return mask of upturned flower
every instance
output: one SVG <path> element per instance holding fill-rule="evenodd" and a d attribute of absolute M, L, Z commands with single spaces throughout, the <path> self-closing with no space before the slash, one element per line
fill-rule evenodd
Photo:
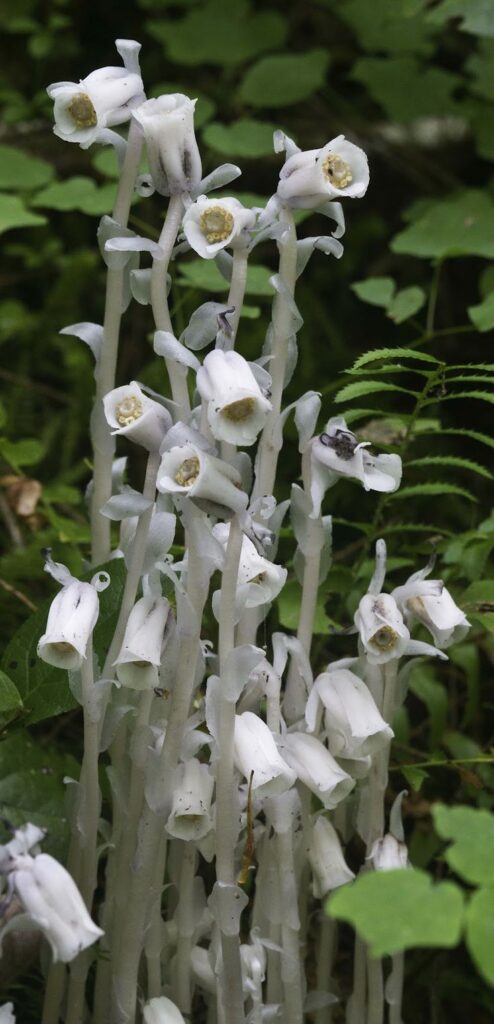
<path fill-rule="evenodd" d="M 200 183 L 202 170 L 201 160 L 194 133 L 194 111 L 196 100 L 192 100 L 183 94 L 177 93 L 161 96 L 148 100 L 133 110 L 133 115 L 140 125 L 144 134 L 151 174 L 154 186 L 159 193 L 166 196 L 177 194 L 188 193 Z"/>
<path fill-rule="evenodd" d="M 285 203 L 294 208 L 316 208 L 326 201 L 345 197 L 360 198 L 365 194 L 369 183 L 369 171 L 367 157 L 363 150 L 340 135 L 326 144 L 323 148 L 295 153 L 287 160 L 281 170 L 277 196 Z"/>
<path fill-rule="evenodd" d="M 248 239 L 247 231 L 255 226 L 255 213 L 251 210 L 247 209 L 236 199 L 231 197 L 213 200 L 201 195 L 187 210 L 183 219 L 183 230 L 186 238 L 190 245 L 202 258 L 211 259 L 222 249 L 229 247 L 235 248 L 245 244 Z"/>
<path fill-rule="evenodd" d="M 75 579 L 65 567 L 58 563 L 53 563 L 49 555 L 44 568 L 62 584 L 62 588 L 51 603 L 45 632 L 38 641 L 37 655 L 48 664 L 71 671 L 80 668 L 86 657 L 87 647 L 99 614 L 99 602 L 98 593 L 109 585 L 110 578 L 107 573 L 96 573 L 89 584 Z"/>
<path fill-rule="evenodd" d="M 279 748 L 285 760 L 296 773 L 301 782 L 316 795 L 327 809 L 333 809 L 344 799 L 355 786 L 355 782 L 338 764 L 321 741 L 315 737 L 306 733 L 298 732 L 284 734 L 278 741 Z"/>
<path fill-rule="evenodd" d="M 54 961 L 70 962 L 83 950 L 92 945 L 104 932 L 94 924 L 89 915 L 81 895 L 74 881 L 65 868 L 49 855 L 42 853 L 34 858 L 28 855 L 20 855 L 12 860 L 9 877 L 9 886 L 14 890 L 27 914 L 34 920 L 50 943 Z"/>
<path fill-rule="evenodd" d="M 133 381 L 127 385 L 114 389 L 106 394 L 103 400 L 105 416 L 113 435 L 123 436 L 150 451 L 158 451 L 165 435 L 172 422 L 169 412 L 159 403 L 145 395 L 137 382 Z"/>
<path fill-rule="evenodd" d="M 143 1009 L 144 1024 L 185 1024 L 185 1019 L 175 1003 L 166 997 L 162 996 L 151 999 L 147 1002 Z"/>
<path fill-rule="evenodd" d="M 349 477 L 360 481 L 366 491 L 373 490 L 385 493 L 391 493 L 399 487 L 402 474 L 401 458 L 396 454 L 386 454 L 372 455 L 366 450 L 371 442 L 359 442 L 354 434 L 349 430 L 343 417 L 336 417 L 329 420 L 324 432 L 310 441 L 311 473 L 311 494 L 315 509 L 319 510 L 324 492 L 340 477 Z"/>
<path fill-rule="evenodd" d="M 117 677 L 122 684 L 132 689 L 138 690 L 149 689 L 157 685 L 157 672 L 160 665 L 164 632 L 170 607 L 168 601 L 163 597 L 147 594 L 137 601 L 129 615 L 121 648 L 115 662 Z"/>
<path fill-rule="evenodd" d="M 272 734 L 267 725 L 253 712 L 246 712 L 235 716 L 234 743 L 234 760 L 237 768 L 248 782 L 252 778 L 252 790 L 262 797 L 266 797 L 281 793 L 290 788 L 296 780 L 296 773 L 287 763 L 280 754 Z"/>
<path fill-rule="evenodd" d="M 253 542 L 244 534 L 242 544 L 237 581 L 237 603 L 239 607 L 250 608 L 261 606 L 272 602 L 278 595 L 284 586 L 287 576 L 287 570 L 283 567 L 270 561 L 259 554 Z M 230 526 L 224 523 L 218 523 L 213 528 L 213 535 L 220 543 L 225 551 L 227 546 Z"/>
<path fill-rule="evenodd" d="M 395 589 L 392 594 L 409 625 L 418 620 L 429 630 L 437 647 L 444 649 L 464 639 L 470 628 L 470 624 L 462 610 L 457 606 L 442 580 L 426 580 L 433 567 L 430 565 L 411 576 L 404 585 Z"/>
<path fill-rule="evenodd" d="M 354 619 L 366 656 L 371 664 L 383 664 L 393 659 L 400 658 L 405 653 L 410 641 L 410 633 L 404 622 L 400 611 L 395 601 L 391 595 L 381 593 L 376 595 L 368 593 L 362 598 L 355 614 Z"/>
<path fill-rule="evenodd" d="M 47 88 L 48 94 L 54 101 L 55 134 L 66 141 L 77 143 L 83 148 L 87 148 L 95 141 L 102 129 L 121 124 L 130 118 L 133 104 L 140 102 L 144 96 L 142 80 L 139 71 L 137 55 L 141 45 L 133 41 L 125 40 L 116 40 L 116 48 L 123 58 L 125 67 L 104 67 L 93 72 L 78 83 L 66 82 L 55 82 Z"/>
<path fill-rule="evenodd" d="M 211 829 L 213 824 L 211 813 L 211 803 L 214 784 L 214 780 L 207 765 L 200 763 L 196 758 L 192 758 L 183 764 L 179 765 L 175 775 L 173 790 L 172 808 L 166 824 L 166 830 L 173 837 L 186 841 L 198 841 L 206 836 Z"/>
<path fill-rule="evenodd" d="M 247 361 L 235 351 L 214 350 L 207 355 L 202 366 L 197 373 L 197 386 L 202 398 L 207 404 L 207 418 L 215 439 L 236 445 L 247 446 L 253 444 L 265 423 L 272 406 L 261 390 Z"/>
<path fill-rule="evenodd" d="M 392 870 L 410 867 L 407 847 L 404 841 L 398 839 L 389 832 L 383 838 L 376 841 L 373 846 L 370 853 L 369 858 L 375 870 L 380 871 Z"/>
<path fill-rule="evenodd" d="M 309 696 L 306 708 L 306 719 L 308 727 L 313 731 L 316 726 L 318 706 L 324 708 L 326 732 L 330 751 L 335 757 L 353 759 L 365 758 L 392 740 L 394 733 L 382 717 L 366 684 L 350 670 L 343 668 L 332 670 L 330 666 L 327 671 L 317 676 Z"/>
<path fill-rule="evenodd" d="M 242 488 L 242 479 L 237 470 L 229 464 L 207 453 L 191 443 L 173 447 L 163 453 L 157 479 L 157 487 L 160 492 L 187 496 L 193 500 L 210 501 L 230 509 L 235 512 L 242 512 L 246 507 L 248 498 Z"/>
<path fill-rule="evenodd" d="M 337 832 L 327 818 L 323 815 L 319 815 L 313 823 L 309 833 L 309 842 L 307 848 L 307 854 L 313 873 L 313 886 L 315 898 L 322 898 L 329 892 L 353 880 L 355 876 L 346 863 Z"/>

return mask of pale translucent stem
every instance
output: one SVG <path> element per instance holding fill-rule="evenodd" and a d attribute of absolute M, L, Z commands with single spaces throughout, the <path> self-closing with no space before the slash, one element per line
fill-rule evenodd
<path fill-rule="evenodd" d="M 145 944 L 145 951 L 147 970 L 148 992 L 148 999 L 155 998 L 162 994 L 162 970 L 161 959 L 163 942 L 162 921 L 162 891 L 167 859 L 168 844 L 167 835 L 163 831 L 160 838 L 159 847 L 154 870 L 154 881 L 153 890 L 156 895 L 151 907 L 150 925 L 146 935 Z"/>
<path fill-rule="evenodd" d="M 320 916 L 319 929 L 319 937 L 317 951 L 317 989 L 322 992 L 331 992 L 331 979 L 338 934 L 336 922 L 324 913 Z M 318 1010 L 315 1015 L 315 1024 L 331 1024 L 333 1017 L 331 1004 Z"/>
<path fill-rule="evenodd" d="M 234 250 L 233 254 L 232 273 L 228 298 L 227 303 L 229 308 L 233 308 L 234 312 L 229 315 L 229 322 L 231 326 L 231 332 L 228 337 L 224 336 L 225 344 L 225 348 L 234 349 L 245 293 L 248 264 L 248 255 L 245 248 L 239 248 Z"/>
<path fill-rule="evenodd" d="M 93 489 L 91 499 L 92 563 L 97 565 L 107 561 L 111 552 L 111 521 L 100 514 L 100 510 L 110 497 L 112 490 L 112 464 L 115 448 L 115 443 L 103 413 L 102 398 L 114 388 L 122 310 L 123 288 L 125 269 L 107 269 L 105 311 L 103 325 L 103 342 L 96 380 L 96 392 L 92 423 L 93 457 Z M 137 122 L 131 120 L 126 151 L 112 215 L 114 220 L 124 228 L 126 227 L 142 150 L 142 135 Z"/>
<path fill-rule="evenodd" d="M 51 964 L 49 971 L 45 991 L 41 1024 L 58 1024 L 60 1013 L 60 1008 L 64 990 L 66 974 L 66 966 L 62 963 Z"/>
<path fill-rule="evenodd" d="M 283 996 L 283 989 L 281 979 L 281 955 L 278 951 L 267 949 L 267 967 L 266 1000 L 268 1004 L 280 1004 Z M 281 928 L 279 924 L 270 923 L 268 936 L 271 942 L 277 946 L 281 946 Z"/>
<path fill-rule="evenodd" d="M 156 329 L 174 334 L 170 317 L 167 294 L 167 274 L 172 251 L 181 222 L 183 209 L 182 195 L 172 195 L 158 243 L 163 254 L 159 259 L 153 258 L 151 277 L 151 302 Z M 165 359 L 169 377 L 173 400 L 179 406 L 181 419 L 186 419 L 190 411 L 190 403 L 188 391 L 186 374 L 181 366 L 172 359 Z"/>
<path fill-rule="evenodd" d="M 367 951 L 368 1002 L 366 1024 L 383 1024 L 384 1018 L 384 1000 L 383 969 L 382 960 L 374 958 Z"/>
<path fill-rule="evenodd" d="M 308 518 L 301 601 L 297 637 L 310 660 L 310 656 L 319 587 L 319 578 L 322 552 L 324 537 L 321 516 L 316 519 Z M 305 705 L 306 699 L 306 688 L 294 659 L 290 663 L 285 690 L 285 708 L 290 721 L 299 717 Z"/>
<path fill-rule="evenodd" d="M 353 985 L 352 995 L 347 1005 L 346 1018 L 346 1024 L 364 1024 L 365 1020 L 367 991 L 366 947 L 360 938 L 356 934 L 354 946 Z"/>
<path fill-rule="evenodd" d="M 392 958 L 393 994 L 393 1000 L 389 1006 L 389 1024 L 402 1024 L 402 1006 L 404 979 L 404 953 L 397 953 Z"/>
<path fill-rule="evenodd" d="M 173 976 L 172 992 L 174 1001 L 185 1016 L 190 1014 L 192 1001 L 191 956 L 194 927 L 193 885 L 196 862 L 195 848 L 191 842 L 181 843 L 181 862 L 178 889 L 179 900 L 176 915 L 178 938 L 175 970 Z"/>
<path fill-rule="evenodd" d="M 281 969 L 281 976 L 283 988 L 283 1024 L 302 1024 L 303 1016 L 302 968 L 300 954 L 300 935 L 299 928 L 295 928 L 282 921 L 281 930 L 281 942 L 283 950 Z M 281 832 L 276 835 L 276 840 L 278 851 L 278 866 L 280 881 L 281 906 L 287 908 L 297 907 L 297 891 L 292 836 L 291 832 Z"/>

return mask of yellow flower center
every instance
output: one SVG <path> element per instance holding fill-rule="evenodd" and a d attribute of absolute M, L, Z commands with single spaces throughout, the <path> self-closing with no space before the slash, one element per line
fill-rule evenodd
<path fill-rule="evenodd" d="M 230 404 L 224 407 L 222 411 L 224 416 L 231 421 L 235 423 L 240 422 L 248 418 L 252 413 L 255 407 L 255 399 L 251 397 L 246 397 Z"/>
<path fill-rule="evenodd" d="M 197 479 L 200 473 L 200 463 L 198 457 L 194 456 L 193 457 L 186 459 L 179 468 L 175 476 L 175 480 L 180 486 L 189 487 L 193 485 Z"/>
<path fill-rule="evenodd" d="M 234 219 L 232 214 L 223 207 L 218 204 L 207 209 L 201 214 L 199 222 L 200 228 L 208 243 L 212 244 L 226 240 L 232 232 L 234 225 Z"/>
<path fill-rule="evenodd" d="M 56 642 L 51 645 L 54 649 L 61 653 L 71 653 L 74 649 L 73 645 L 68 642 L 64 641 L 59 641 L 61 642 Z"/>
<path fill-rule="evenodd" d="M 342 189 L 351 184 L 353 177 L 350 165 L 337 154 L 329 152 L 324 158 L 322 164 L 322 170 L 324 175 L 328 182 L 338 189 Z"/>
<path fill-rule="evenodd" d="M 129 426 L 134 422 L 141 417 L 143 409 L 142 403 L 137 396 L 130 395 L 118 402 L 116 409 L 116 419 L 120 426 L 124 427 Z"/>
<path fill-rule="evenodd" d="M 68 112 L 74 121 L 77 128 L 80 129 L 95 127 L 97 124 L 97 114 L 92 102 L 88 95 L 84 92 L 80 92 L 73 96 L 67 108 Z"/>
<path fill-rule="evenodd" d="M 370 639 L 370 643 L 382 651 L 386 651 L 393 647 L 399 635 L 389 626 L 382 626 Z"/>

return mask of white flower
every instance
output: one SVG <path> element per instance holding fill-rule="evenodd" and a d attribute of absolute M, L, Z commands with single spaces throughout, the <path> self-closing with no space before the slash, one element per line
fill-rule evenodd
<path fill-rule="evenodd" d="M 366 684 L 350 670 L 343 668 L 332 670 L 330 666 L 327 671 L 318 676 L 310 693 L 306 708 L 306 721 L 312 732 L 316 724 L 317 706 L 321 702 L 325 710 L 325 724 L 330 752 L 337 758 L 362 759 L 373 753 L 393 738 L 393 732 L 383 719 Z"/>
<path fill-rule="evenodd" d="M 405 653 L 410 641 L 410 633 L 405 625 L 400 611 L 394 599 L 389 595 L 381 593 L 377 595 L 367 594 L 362 598 L 354 618 L 366 656 L 371 664 L 383 664 L 393 659 L 399 658 Z"/>
<path fill-rule="evenodd" d="M 406 868 L 410 866 L 406 844 L 398 839 L 389 832 L 381 839 L 376 841 L 371 850 L 369 857 L 376 871 L 382 871 Z"/>
<path fill-rule="evenodd" d="M 236 469 L 227 463 L 208 454 L 193 444 L 188 443 L 174 447 L 163 453 L 157 479 L 157 487 L 160 492 L 181 495 L 186 495 L 192 499 L 201 499 L 219 504 L 238 512 L 245 510 L 248 499 L 242 488 L 242 480 Z"/>
<path fill-rule="evenodd" d="M 199 841 L 212 829 L 211 802 L 214 785 L 214 780 L 206 764 L 201 764 L 196 758 L 192 758 L 184 764 L 179 765 L 175 776 L 173 789 L 172 808 L 166 824 L 167 833 L 176 838 L 187 841 Z"/>
<path fill-rule="evenodd" d="M 164 996 L 160 996 L 152 999 L 145 1004 L 143 1011 L 144 1024 L 185 1024 L 185 1020 L 177 1006 L 171 1000 Z"/>
<path fill-rule="evenodd" d="M 222 249 L 237 246 L 243 242 L 245 231 L 255 225 L 255 213 L 245 208 L 237 199 L 229 197 L 213 200 L 201 195 L 187 210 L 183 219 L 183 230 L 186 238 L 190 245 L 202 258 L 211 259 Z"/>
<path fill-rule="evenodd" d="M 19 898 L 26 912 L 34 920 L 50 943 L 54 961 L 70 962 L 82 951 L 94 943 L 104 932 L 92 922 L 77 886 L 65 868 L 49 855 L 43 853 L 34 858 L 27 855 L 21 855 L 13 860 L 9 881 Z"/>
<path fill-rule="evenodd" d="M 408 624 L 418 619 L 431 632 L 436 646 L 442 650 L 462 640 L 468 632 L 470 625 L 463 612 L 456 604 L 441 580 L 426 580 L 425 578 L 432 570 L 432 565 L 412 575 L 404 585 L 395 589 L 392 593 Z"/>
<path fill-rule="evenodd" d="M 285 568 L 270 561 L 259 554 L 254 544 L 245 534 L 243 538 L 237 580 L 237 603 L 240 608 L 251 608 L 261 606 L 271 602 L 278 596 L 286 581 L 287 572 Z M 226 551 L 230 526 L 224 523 L 218 523 L 213 528 L 212 533 Z"/>
<path fill-rule="evenodd" d="M 16 1024 L 16 1019 L 14 1013 L 14 1006 L 12 1002 L 1 1005 L 0 1008 L 0 1024 Z"/>
<path fill-rule="evenodd" d="M 252 774 L 252 789 L 260 796 L 271 796 L 284 791 L 293 785 L 297 775 L 281 756 L 269 728 L 257 715 L 251 712 L 245 712 L 235 717 L 234 742 L 234 760 L 237 768 L 248 782 Z"/>
<path fill-rule="evenodd" d="M 159 403 L 151 399 L 143 393 L 137 382 L 133 381 L 128 385 L 114 389 L 106 394 L 103 400 L 105 417 L 112 430 L 112 434 L 125 437 L 149 451 L 158 451 L 166 431 L 171 427 L 171 417 L 168 411 Z"/>
<path fill-rule="evenodd" d="M 326 817 L 319 815 L 309 833 L 310 837 L 307 853 L 314 877 L 314 895 L 318 898 L 322 898 L 329 892 L 351 881 L 355 876 L 346 864 L 338 835 L 335 829 Z"/>
<path fill-rule="evenodd" d="M 148 100 L 133 110 L 133 115 L 141 126 L 145 138 L 149 163 L 154 186 L 159 193 L 166 196 L 190 192 L 200 182 L 202 173 L 201 160 L 194 133 L 194 111 L 196 100 L 192 100 L 183 94 L 175 93 Z"/>
<path fill-rule="evenodd" d="M 367 157 L 363 150 L 340 135 L 326 144 L 323 148 L 296 153 L 287 160 L 281 170 L 278 188 L 278 195 L 282 201 L 295 208 L 314 208 L 329 200 L 342 197 L 361 198 L 366 192 L 369 181 L 369 171 Z"/>
<path fill-rule="evenodd" d="M 310 442 L 311 460 L 311 493 L 314 506 L 318 513 L 323 496 L 327 488 L 335 482 L 340 475 L 359 480 L 366 491 L 373 490 L 390 494 L 399 487 L 402 474 L 401 458 L 396 454 L 381 454 L 373 457 L 367 450 L 369 442 L 358 442 L 356 436 L 349 430 L 343 417 L 336 417 L 329 420 L 324 432 Z"/>
<path fill-rule="evenodd" d="M 87 149 L 96 139 L 101 130 L 111 126 L 120 124 L 129 119 L 132 105 L 143 97 L 143 83 L 138 69 L 137 56 L 140 45 L 131 41 L 117 40 L 116 45 L 124 60 L 126 67 L 104 67 L 93 72 L 78 83 L 60 82 L 50 85 L 47 90 L 48 94 L 54 101 L 55 134 L 66 141 L 77 143 Z"/>
<path fill-rule="evenodd" d="M 37 651 L 39 657 L 48 664 L 68 670 L 79 669 L 86 656 L 86 649 L 99 615 L 98 589 L 105 585 L 98 582 L 99 578 L 104 576 L 109 581 L 107 574 L 97 574 L 91 583 L 81 582 L 70 576 L 67 570 L 67 581 L 51 603 L 45 632 L 39 640 Z"/>
<path fill-rule="evenodd" d="M 169 602 L 164 598 L 147 594 L 137 601 L 129 615 L 120 652 L 114 662 L 117 667 L 117 677 L 122 684 L 136 690 L 147 689 L 157 685 L 157 670 L 160 665 L 163 636 L 169 611 Z"/>
<path fill-rule="evenodd" d="M 258 434 L 263 427 L 272 405 L 264 396 L 246 360 L 235 351 L 214 350 L 207 355 L 202 366 L 197 373 L 197 386 L 203 400 L 207 403 L 207 416 L 213 435 L 216 439 L 238 445 L 250 445 L 254 443 Z"/>
<path fill-rule="evenodd" d="M 279 746 L 285 760 L 295 771 L 298 777 L 321 801 L 326 809 L 333 809 L 354 788 L 355 782 L 337 763 L 323 744 L 315 737 L 306 733 L 298 732 L 292 732 L 279 737 Z"/>
<path fill-rule="evenodd" d="M 12 858 L 29 853 L 32 848 L 40 843 L 46 837 L 46 831 L 30 823 L 27 823 L 14 831 L 13 837 L 6 845 L 0 845 L 0 872 L 5 873 L 9 871 Z"/>

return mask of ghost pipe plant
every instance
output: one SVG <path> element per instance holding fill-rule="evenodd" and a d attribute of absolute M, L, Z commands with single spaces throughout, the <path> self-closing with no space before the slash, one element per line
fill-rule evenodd
<path fill-rule="evenodd" d="M 383 540 L 377 543 L 375 572 L 354 616 L 355 656 L 326 666 L 313 663 L 312 638 L 318 591 L 329 568 L 332 538 L 331 493 L 343 477 L 369 492 L 390 493 L 401 485 L 401 461 L 397 453 L 373 453 L 339 415 L 317 430 L 321 398 L 312 390 L 287 407 L 283 395 L 296 361 L 298 333 L 304 324 L 294 299 L 296 281 L 315 250 L 340 259 L 345 225 L 342 202 L 364 196 L 369 180 L 368 160 L 358 145 L 341 136 L 305 152 L 281 132 L 275 132 L 275 151 L 286 155 L 274 193 L 263 209 L 246 209 L 234 196 L 209 197 L 241 173 L 233 164 L 219 167 L 204 178 L 194 130 L 194 99 L 177 93 L 146 100 L 137 60 L 139 44 L 117 41 L 125 67 L 95 70 L 80 82 L 51 85 L 57 135 L 84 148 L 96 142 L 115 145 L 122 169 L 112 216 L 103 218 L 97 237 L 108 272 L 103 325 L 82 322 L 63 330 L 87 342 L 95 358 L 96 394 L 91 430 L 94 452 L 90 499 L 94 565 L 107 565 L 83 582 L 47 555 L 46 569 L 59 584 L 38 649 L 40 658 L 67 671 L 69 684 L 84 713 L 84 759 L 74 799 L 68 872 L 49 857 L 29 852 L 42 836 L 31 826 L 2 850 L 0 869 L 26 911 L 48 938 L 56 962 L 47 979 L 43 1023 L 175 1024 L 206 1019 L 209 1024 L 261 1024 L 276 1017 L 288 1024 L 302 1024 L 306 1013 L 316 1012 L 318 1024 L 330 1024 L 336 931 L 321 913 L 321 901 L 333 888 L 350 883 L 361 868 L 378 871 L 407 857 L 395 822 L 384 835 L 384 801 L 393 716 L 406 691 L 401 659 L 417 656 L 446 657 L 441 650 L 465 635 L 469 624 L 439 580 L 427 581 L 429 566 L 390 593 L 385 591 L 386 551 Z M 188 250 L 216 263 L 231 283 L 226 303 L 204 302 L 177 338 L 167 301 L 170 258 L 187 258 Z M 278 251 L 271 320 L 263 353 L 247 361 L 242 313 L 248 259 L 257 242 L 269 240 Z M 117 374 L 120 322 L 132 294 L 147 307 L 163 378 L 162 395 Z M 301 587 L 301 612 L 296 634 L 269 631 L 269 613 L 289 575 L 276 554 L 280 530 L 288 509 L 296 545 L 294 565 Z M 384 1012 L 382 964 L 365 960 L 357 943 L 354 990 L 348 1005 L 348 1021 L 381 1024 Z M 276 504 L 276 475 L 286 419 L 293 412 L 298 433 L 302 486 L 294 483 L 289 500 Z M 112 640 L 92 647 L 101 590 L 109 585 L 117 558 L 125 565 L 125 585 Z M 157 241 L 136 235 L 127 225 L 131 196 L 149 197 L 155 189 L 169 203 Z M 297 238 L 293 210 L 317 211 L 331 220 L 332 234 Z M 147 462 L 141 492 L 123 483 L 124 458 L 114 459 L 116 443 L 123 454 L 144 450 Z M 309 991 L 303 965 L 313 951 L 309 914 L 319 922 L 317 990 Z M 361 835 L 368 858 L 360 864 L 344 850 L 351 834 Z M 401 1006 L 402 962 L 393 967 L 394 1006 Z M 429 630 L 436 646 L 411 637 L 417 621 Z M 110 781 L 103 804 L 99 787 L 103 762 Z M 142 151 L 146 153 L 150 173 L 137 177 Z M 111 127 L 129 124 L 127 136 Z"/>

